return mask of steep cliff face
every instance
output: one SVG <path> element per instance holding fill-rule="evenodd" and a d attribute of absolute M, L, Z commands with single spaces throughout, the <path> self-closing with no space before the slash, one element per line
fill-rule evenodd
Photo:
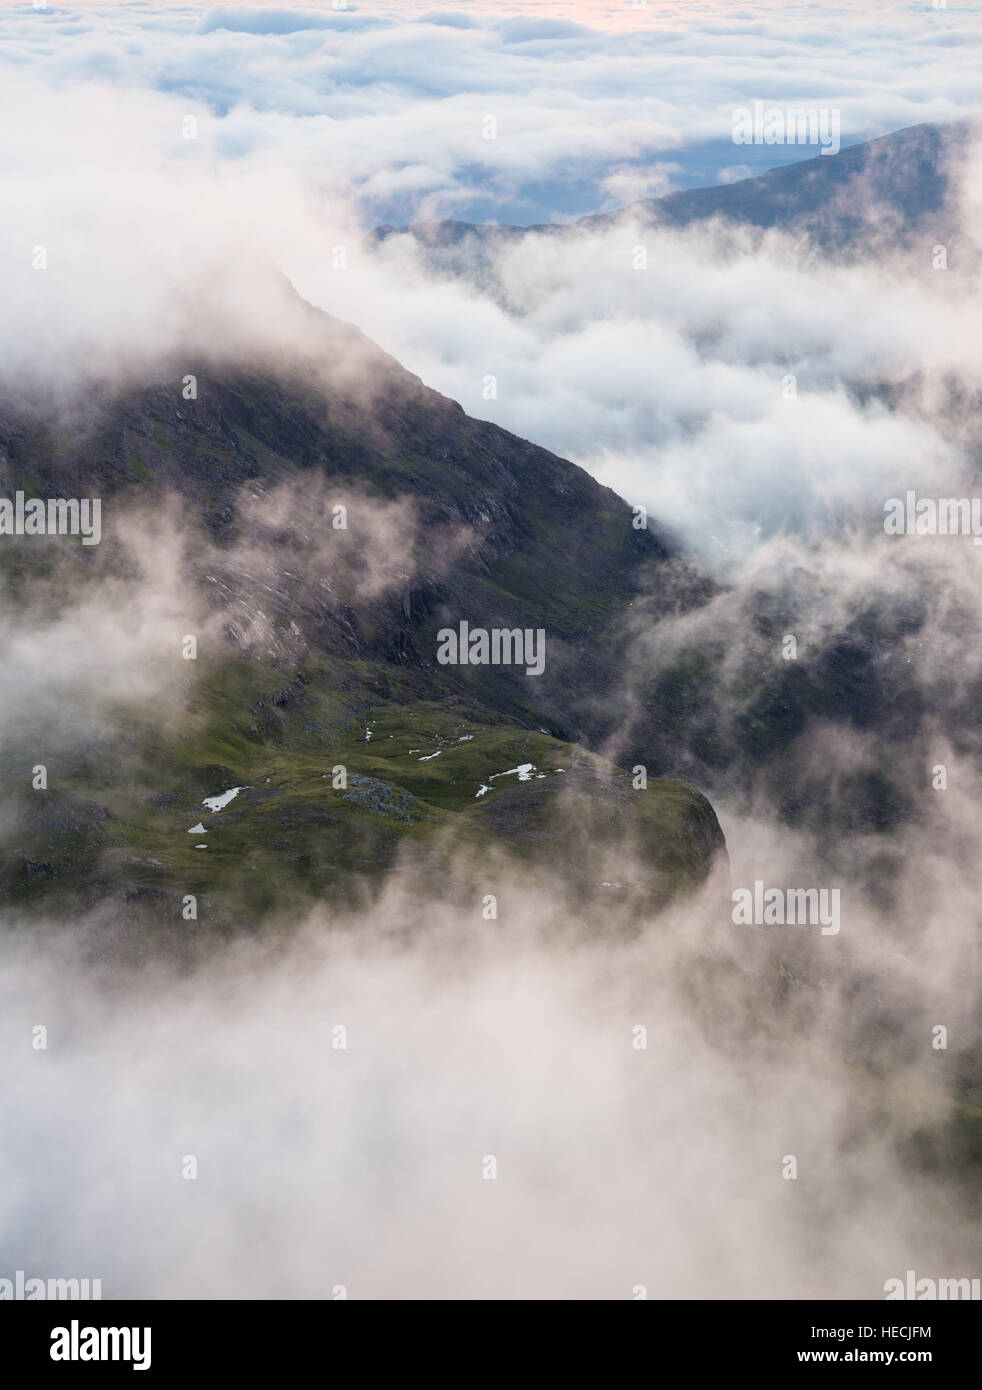
<path fill-rule="evenodd" d="M 125 701 L 97 729 L 22 716 L 17 745 L 1 752 L 7 789 L 4 886 L 25 907 L 70 897 L 79 909 L 109 897 L 168 918 L 188 893 L 208 904 L 213 921 L 231 925 L 324 895 L 350 902 L 377 888 L 382 872 L 405 860 L 451 875 L 502 852 L 552 872 L 571 887 L 595 876 L 650 909 L 704 880 L 724 842 L 711 807 L 684 784 L 635 777 L 596 756 L 617 730 L 621 712 L 608 699 L 623 666 L 621 620 L 638 593 L 663 584 L 666 603 L 695 602 L 704 587 L 650 531 L 635 528 L 631 508 L 577 467 L 490 424 L 472 420 L 347 326 L 296 306 L 316 350 L 287 364 L 183 362 L 111 390 L 102 384 L 58 410 L 9 399 L 0 410 L 0 487 L 5 495 L 101 499 L 102 540 L 88 548 L 75 537 L 5 536 L 0 561 L 11 611 L 100 602 L 121 583 L 154 584 L 138 557 L 153 548 L 175 596 L 152 657 L 174 662 L 169 702 Z M 448 632 L 465 638 L 454 663 L 437 659 Z M 44 790 L 31 785 L 34 764 L 51 764 Z M 220 810 L 202 803 L 234 787 L 242 789 Z M 484 660 L 491 640 L 507 663 Z"/>
<path fill-rule="evenodd" d="M 932 652 L 939 635 L 931 612 L 944 600 L 949 624 L 966 645 L 974 641 L 974 602 L 942 599 L 949 584 L 913 567 L 903 582 L 871 582 L 840 614 L 823 612 L 820 546 L 847 544 L 842 518 L 872 542 L 883 539 L 881 497 L 828 517 L 829 537 L 799 531 L 789 502 L 788 535 L 805 537 L 795 556 L 715 589 L 684 572 L 677 600 L 685 610 L 704 609 L 701 622 L 678 626 L 663 640 L 664 622 L 673 612 L 670 562 L 643 567 L 641 594 L 632 600 L 625 623 L 608 669 L 624 673 L 617 729 L 603 727 L 597 709 L 581 718 L 625 766 L 644 762 L 650 772 L 683 777 L 750 811 L 755 802 L 817 838 L 828 855 L 848 865 L 851 835 L 875 836 L 878 846 L 867 867 L 875 889 L 887 895 L 900 856 L 889 843 L 891 834 L 924 818 L 923 767 L 934 766 L 938 741 L 977 751 L 978 679 L 946 683 L 937 675 L 911 681 L 911 652 Z M 903 267 L 902 283 L 937 282 L 933 248 L 942 245 L 951 264 L 970 265 L 975 255 L 960 199 L 972 182 L 964 176 L 975 133 L 966 123 L 920 125 L 727 185 L 680 191 L 561 226 L 499 227 L 452 222 L 377 228 L 368 245 L 381 255 L 404 253 L 408 241 L 432 274 L 467 279 L 501 300 L 517 318 L 529 308 L 508 287 L 523 282 L 506 254 L 527 238 L 546 238 L 546 247 L 609 231 L 611 253 L 623 259 L 628 244 L 616 235 L 618 228 L 679 229 L 713 222 L 737 260 L 771 228 L 791 235 L 801 265 L 853 260 L 874 265 L 881 255 Z M 940 435 L 968 460 L 969 481 L 952 476 L 937 484 L 947 496 L 977 490 L 980 450 L 977 393 L 958 379 L 934 379 L 913 364 L 892 371 L 871 359 L 844 366 L 840 387 L 859 411 L 872 406 L 904 423 L 929 412 Z M 809 631 L 807 659 L 789 662 L 781 655 L 784 636 Z M 861 738 L 864 757 L 845 767 L 816 749 L 848 746 Z M 903 459 L 892 487 L 902 492 Z"/>

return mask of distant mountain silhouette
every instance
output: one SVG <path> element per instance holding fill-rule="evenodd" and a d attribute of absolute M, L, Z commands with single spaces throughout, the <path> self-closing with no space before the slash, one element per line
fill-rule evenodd
<path fill-rule="evenodd" d="M 972 129 L 965 122 L 945 125 L 922 124 L 846 148 L 833 156 L 819 155 L 729 184 L 674 192 L 609 213 L 592 214 L 570 223 L 519 227 L 451 221 L 378 227 L 368 239 L 374 245 L 407 234 L 424 247 L 433 266 L 457 274 L 481 269 L 497 251 L 531 233 L 562 236 L 614 227 L 628 219 L 641 219 L 655 226 L 680 227 L 715 218 L 763 229 L 773 228 L 805 232 L 828 254 L 850 254 L 880 243 L 908 244 L 925 235 L 950 247 L 953 236 L 951 199 L 952 171 L 965 151 Z"/>

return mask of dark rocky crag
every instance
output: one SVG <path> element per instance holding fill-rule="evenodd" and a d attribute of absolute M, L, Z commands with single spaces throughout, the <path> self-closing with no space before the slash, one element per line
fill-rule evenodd
<path fill-rule="evenodd" d="M 155 379 L 100 386 L 57 409 L 12 397 L 0 407 L 0 482 L 7 495 L 102 498 L 103 540 L 89 549 L 73 538 L 6 537 L 0 561 L 10 603 L 67 603 L 132 563 L 122 533 L 153 535 L 156 516 L 175 515 L 188 547 L 181 561 L 214 637 L 182 671 L 187 717 L 178 730 L 147 709 L 125 711 L 94 741 L 66 717 L 46 792 L 30 787 L 30 768 L 53 742 L 50 729 L 26 727 L 3 755 L 7 799 L 3 886 L 22 907 L 71 898 L 76 911 L 111 898 L 170 916 L 187 892 L 200 897 L 223 924 L 254 923 L 270 912 L 330 895 L 334 901 L 361 901 L 398 862 L 425 864 L 506 852 L 563 878 L 631 879 L 623 846 L 632 844 L 640 910 L 650 910 L 705 880 L 724 845 L 715 815 L 699 792 L 672 779 L 636 787 L 628 770 L 600 756 L 618 736 L 617 690 L 625 662 L 622 620 L 639 593 L 661 588 L 667 607 L 698 603 L 709 589 L 654 533 L 634 528 L 631 507 L 575 466 L 490 424 L 473 420 L 346 325 L 307 309 L 284 287 L 309 348 L 290 362 L 201 360 L 163 367 Z M 472 627 L 543 630 L 547 660 L 541 676 L 516 666 L 439 665 L 437 632 L 463 621 Z M 201 800 L 235 785 L 246 789 L 218 814 L 205 813 L 207 851 L 196 851 L 187 830 L 202 817 Z M 570 853 L 570 805 L 597 858 Z M 622 862 L 616 875 L 600 861 L 615 848 Z M 339 503 L 346 509 L 344 530 L 333 527 Z"/>

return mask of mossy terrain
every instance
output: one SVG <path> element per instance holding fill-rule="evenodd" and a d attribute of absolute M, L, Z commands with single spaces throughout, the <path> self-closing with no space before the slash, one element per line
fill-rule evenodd
<path fill-rule="evenodd" d="M 55 924 L 102 917 L 106 951 L 186 952 L 190 943 L 289 926 L 316 905 L 340 911 L 372 905 L 394 881 L 430 900 L 479 902 L 481 893 L 539 883 L 595 931 L 651 920 L 666 904 L 705 883 L 725 845 L 713 808 L 692 785 L 705 770 L 773 768 L 773 802 L 791 815 L 797 790 L 783 760 L 806 715 L 853 721 L 862 717 L 864 681 L 880 649 L 864 635 L 807 674 L 778 660 L 749 675 L 743 713 L 723 719 L 713 694 L 722 661 L 702 643 L 635 681 L 634 730 L 617 744 L 625 705 L 619 698 L 637 624 L 704 604 L 714 589 L 650 532 L 633 527 L 631 507 L 576 467 L 459 410 L 344 327 L 325 322 L 325 361 L 371 360 L 372 391 L 313 372 L 197 366 L 198 400 L 181 396 L 182 362 L 140 388 L 95 392 L 79 415 L 64 421 L 24 402 L 0 403 L 0 491 L 103 499 L 101 546 L 7 537 L 0 553 L 3 606 L 42 624 L 99 593 L 108 576 L 141 581 L 118 538 L 120 517 L 136 515 L 152 538 L 156 507 L 178 494 L 188 534 L 205 537 L 206 563 L 191 550 L 188 579 L 226 635 L 206 645 L 162 704 L 103 703 L 97 725 L 75 735 L 73 700 L 66 700 L 56 738 L 42 716 L 0 745 L 0 893 L 17 917 Z M 312 479 L 327 498 L 354 489 L 365 506 L 410 502 L 420 531 L 407 578 L 365 598 L 337 593 L 305 572 L 308 539 L 330 521 L 304 512 L 302 484 Z M 545 629 L 548 659 L 540 679 L 514 667 L 442 667 L 435 660 L 437 630 L 463 619 L 489 627 Z M 285 485 L 301 499 L 273 539 L 257 540 L 241 498 Z M 966 1094 L 943 1142 L 978 1158 L 979 1112 L 976 1094 Z M 258 648 L 239 636 L 260 607 L 267 627 Z M 252 569 L 235 558 L 244 541 L 259 547 Z M 31 786 L 36 763 L 47 767 L 47 787 Z M 219 811 L 203 803 L 240 788 Z M 890 801 L 873 787 L 876 815 Z M 618 766 L 599 752 L 619 745 Z M 775 652 L 785 624 L 774 618 Z"/>
<path fill-rule="evenodd" d="M 264 918 L 326 901 L 337 907 L 365 903 L 379 892 L 387 872 L 416 865 L 449 878 L 462 860 L 478 867 L 506 855 L 519 875 L 547 868 L 567 884 L 571 896 L 604 885 L 617 902 L 630 896 L 649 912 L 703 881 L 722 842 L 712 809 L 696 791 L 678 782 L 658 781 L 636 788 L 630 774 L 581 749 L 464 700 L 378 703 L 363 675 L 312 662 L 284 675 L 245 657 L 201 670 L 178 730 L 158 728 L 151 710 L 121 712 L 112 739 L 51 763 L 44 790 L 31 786 L 30 767 L 9 753 L 3 758 L 6 786 L 19 788 L 9 805 L 3 885 L 5 895 L 25 911 L 78 913 L 113 897 L 142 905 L 155 919 L 180 921 L 185 896 L 197 898 L 199 924 L 260 926 Z M 219 811 L 203 803 L 235 787 L 242 789 Z"/>
<path fill-rule="evenodd" d="M 123 703 L 100 709 L 97 730 L 74 733 L 70 700 L 57 739 L 40 719 L 0 751 L 5 796 L 0 885 L 19 911 L 85 913 L 107 903 L 138 918 L 173 923 L 188 895 L 198 899 L 198 928 L 252 928 L 316 902 L 360 905 L 379 893 L 388 875 L 420 872 L 435 885 L 480 874 L 503 856 L 519 874 L 551 874 L 572 896 L 594 886 L 649 913 L 704 880 L 723 844 L 715 815 L 697 790 L 669 780 L 636 787 L 628 770 L 599 758 L 619 715 L 609 694 L 626 662 L 618 625 L 638 592 L 668 566 L 679 569 L 662 540 L 635 525 L 631 507 L 580 469 L 490 424 L 469 418 L 351 328 L 305 307 L 286 286 L 283 295 L 309 353 L 291 363 L 188 361 L 161 366 L 153 380 L 112 390 L 97 386 L 75 406 L 52 412 L 44 402 L 0 401 L 0 485 L 7 494 L 102 498 L 102 541 L 88 549 L 72 539 L 8 537 L 0 555 L 0 579 L 6 607 L 42 624 L 100 594 L 149 583 L 133 556 L 133 533 L 154 544 L 158 508 L 179 519 L 181 557 L 161 556 L 178 569 L 210 638 L 180 672 L 160 706 Z M 524 665 L 439 665 L 438 632 L 461 623 L 545 633 L 546 670 L 530 676 Z M 348 510 L 345 534 L 332 531 L 330 503 L 342 497 Z M 202 802 L 237 786 L 243 790 L 214 813 Z M 32 787 L 31 768 L 47 766 L 47 789 Z M 287 500 L 271 521 L 262 504 L 273 495 Z M 197 381 L 194 399 L 181 390 L 189 372 Z"/>

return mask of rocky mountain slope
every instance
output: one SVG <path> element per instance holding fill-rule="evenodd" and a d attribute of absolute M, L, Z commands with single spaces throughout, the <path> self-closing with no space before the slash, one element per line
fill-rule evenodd
<path fill-rule="evenodd" d="M 835 155 L 818 155 L 731 183 L 680 191 L 637 202 L 615 212 L 589 215 L 566 224 L 547 224 L 528 227 L 485 225 L 454 221 L 378 227 L 367 242 L 371 248 L 403 235 L 413 238 L 433 270 L 494 282 L 494 258 L 530 233 L 558 237 L 607 231 L 625 223 L 647 223 L 654 227 L 681 228 L 713 219 L 755 228 L 805 233 L 824 254 L 837 257 L 867 253 L 881 244 L 892 248 L 942 241 L 952 253 L 956 245 L 955 175 L 969 145 L 971 130 L 964 123 L 918 125 L 842 149 Z"/>
<path fill-rule="evenodd" d="M 694 789 L 669 779 L 636 788 L 630 772 L 598 757 L 621 717 L 604 695 L 618 680 L 620 619 L 639 592 L 660 587 L 668 604 L 696 603 L 706 587 L 651 532 L 634 528 L 631 508 L 576 467 L 465 412 L 427 387 L 348 326 L 307 310 L 284 285 L 284 299 L 301 319 L 307 350 L 290 363 L 200 361 L 163 367 L 156 379 L 93 389 L 59 409 L 10 397 L 0 409 L 0 490 L 6 495 L 102 498 L 102 541 L 87 548 L 75 537 L 4 537 L 0 558 L 8 611 L 69 602 L 133 572 L 133 542 L 152 544 L 156 518 L 174 517 L 181 554 L 167 553 L 189 593 L 178 627 L 167 636 L 180 690 L 175 711 L 121 704 L 96 732 L 67 716 L 56 731 L 27 715 L 1 753 L 6 788 L 3 888 L 24 907 L 70 901 L 76 911 L 110 899 L 170 921 L 187 893 L 208 906 L 201 914 L 231 927 L 328 895 L 335 903 L 360 901 L 394 865 L 485 866 L 501 851 L 556 875 L 574 893 L 586 874 L 649 910 L 708 874 L 723 842 L 712 808 Z M 441 629 L 469 626 L 544 633 L 545 663 L 540 675 L 516 665 L 441 665 L 436 659 Z M 182 661 L 176 637 L 204 633 L 196 660 Z M 32 787 L 31 767 L 48 767 L 48 789 Z M 238 794 L 218 810 L 202 803 L 235 787 Z"/>

